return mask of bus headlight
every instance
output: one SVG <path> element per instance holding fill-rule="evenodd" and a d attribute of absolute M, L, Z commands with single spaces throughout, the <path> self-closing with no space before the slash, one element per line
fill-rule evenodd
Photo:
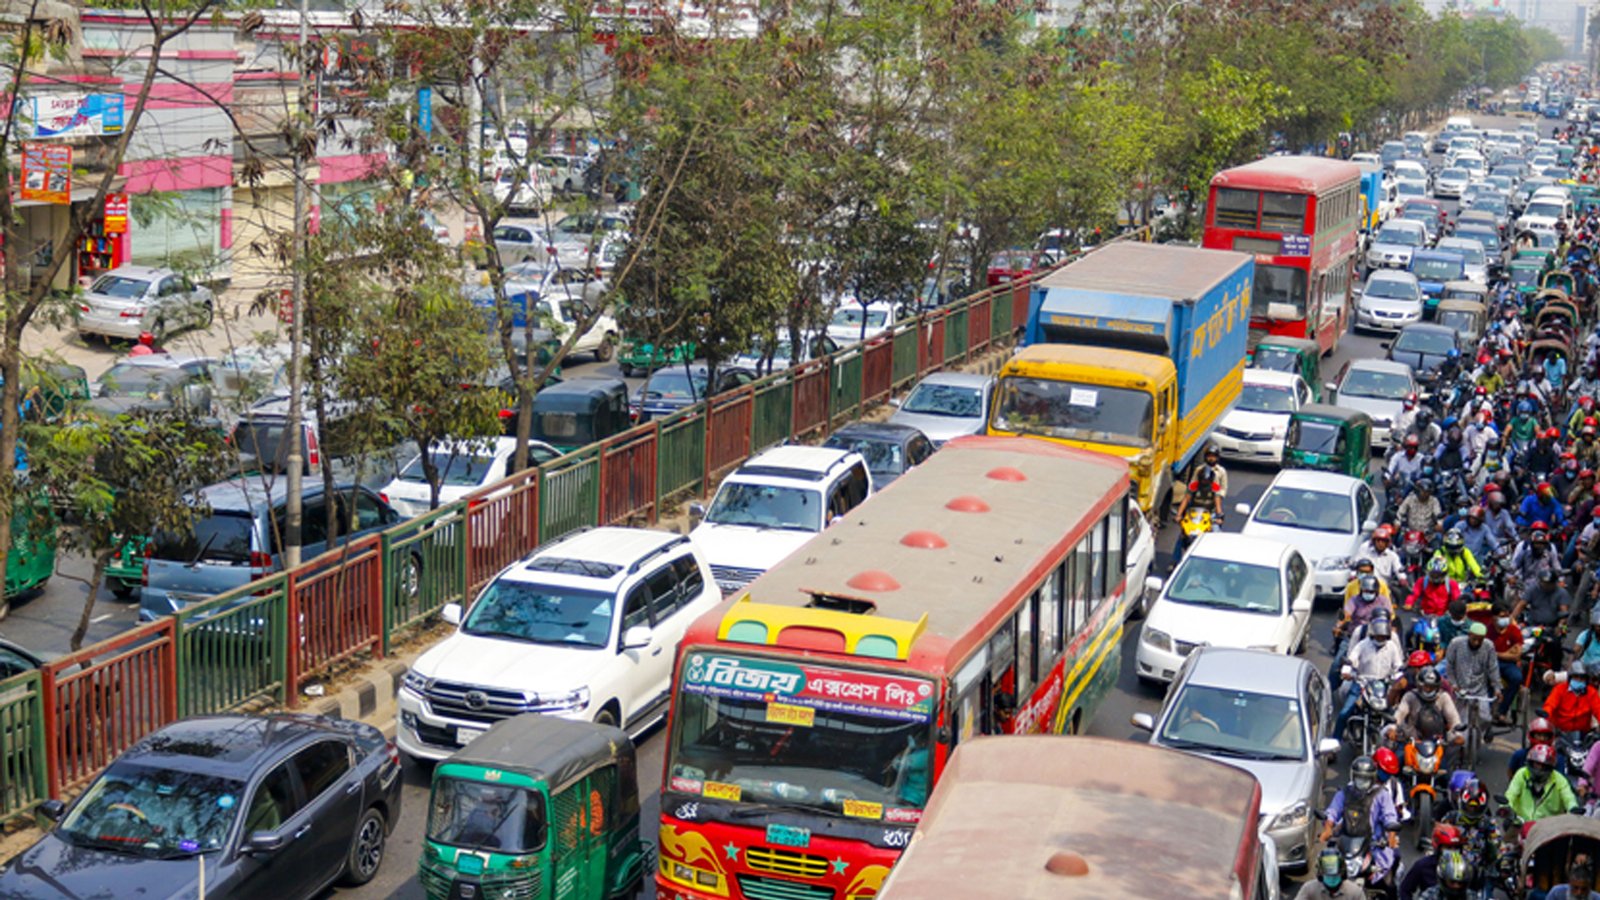
<path fill-rule="evenodd" d="M 690 888 L 727 897 L 727 886 L 723 875 L 711 870 L 689 865 L 662 857 L 660 861 L 660 871 L 663 877 L 672 882 Z"/>

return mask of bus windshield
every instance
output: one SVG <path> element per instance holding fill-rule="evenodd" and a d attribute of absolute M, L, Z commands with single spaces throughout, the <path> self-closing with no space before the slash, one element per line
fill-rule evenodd
<path fill-rule="evenodd" d="M 1153 421 L 1153 396 L 1138 390 L 1045 379 L 1011 376 L 1001 380 L 996 398 L 995 427 L 1003 431 L 1083 441 L 1142 447 L 1150 446 Z"/>
<path fill-rule="evenodd" d="M 829 814 L 886 822 L 915 823 L 930 791 L 932 731 L 935 709 L 935 686 L 926 679 L 697 651 L 684 659 L 673 723 L 674 740 L 668 769 L 670 790 L 737 802 L 799 805 Z"/>

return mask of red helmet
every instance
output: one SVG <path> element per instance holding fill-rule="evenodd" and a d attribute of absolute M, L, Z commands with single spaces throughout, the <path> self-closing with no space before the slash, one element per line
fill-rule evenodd
<path fill-rule="evenodd" d="M 1405 449 L 1415 449 L 1419 447 L 1420 443 L 1417 435 L 1413 434 L 1408 434 L 1403 441 L 1403 445 Z"/>
<path fill-rule="evenodd" d="M 1380 747 L 1373 754 L 1373 760 L 1380 770 L 1392 776 L 1399 772 L 1399 760 L 1393 750 L 1387 747 Z"/>
<path fill-rule="evenodd" d="M 1407 665 L 1412 668 L 1421 668 L 1431 665 L 1434 661 L 1432 656 L 1427 650 L 1419 649 L 1412 652 L 1407 661 Z"/>
<path fill-rule="evenodd" d="M 1589 395 L 1585 395 L 1579 398 L 1579 407 L 1586 411 L 1591 410 L 1595 407 L 1595 398 Z"/>
<path fill-rule="evenodd" d="M 1551 427 L 1544 431 L 1542 436 L 1551 439 L 1556 439 L 1560 437 L 1560 430 L 1554 427 Z"/>
<path fill-rule="evenodd" d="M 1555 761 L 1555 750 L 1552 744 L 1537 744 L 1529 748 L 1526 758 L 1527 765 L 1538 764 L 1548 766 L 1553 766 Z"/>
<path fill-rule="evenodd" d="M 1527 735 L 1529 746 L 1553 744 L 1554 731 L 1549 719 L 1542 717 L 1537 717 L 1530 722 Z"/>
<path fill-rule="evenodd" d="M 1394 533 L 1394 529 L 1392 525 L 1386 524 L 1382 524 L 1375 529 L 1372 535 L 1372 540 L 1387 540 L 1392 541 Z"/>
<path fill-rule="evenodd" d="M 1462 835 L 1460 829 L 1453 825 L 1440 823 L 1434 826 L 1432 838 L 1435 849 L 1459 849 L 1462 845 Z"/>
<path fill-rule="evenodd" d="M 1534 532 L 1548 532 L 1548 524 L 1542 520 L 1537 520 L 1530 526 L 1530 530 Z M 1548 483 L 1540 483 L 1540 490 L 1550 490 Z"/>

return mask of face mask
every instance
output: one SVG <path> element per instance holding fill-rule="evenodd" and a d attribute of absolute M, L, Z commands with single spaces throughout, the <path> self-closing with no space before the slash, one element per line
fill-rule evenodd
<path fill-rule="evenodd" d="M 1497 618 L 1496 621 L 1497 628 L 1504 630 L 1506 628 L 1510 625 L 1510 618 Z"/>
<path fill-rule="evenodd" d="M 1335 890 L 1342 885 L 1343 879 L 1341 875 L 1335 874 L 1326 874 L 1321 877 L 1321 883 L 1330 890 Z"/>
<path fill-rule="evenodd" d="M 1571 692 L 1577 694 L 1581 694 L 1585 692 L 1587 687 L 1586 681 L 1579 679 L 1569 679 L 1568 685 Z"/>

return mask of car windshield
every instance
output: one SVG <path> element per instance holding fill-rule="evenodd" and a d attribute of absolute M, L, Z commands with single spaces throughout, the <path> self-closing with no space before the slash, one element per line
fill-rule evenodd
<path fill-rule="evenodd" d="M 1283 413 L 1293 412 L 1295 406 L 1295 396 L 1292 389 L 1285 385 L 1270 385 L 1245 383 L 1235 407 L 1241 410 L 1254 412 Z"/>
<path fill-rule="evenodd" d="M 884 327 L 888 315 L 887 310 L 879 309 L 869 309 L 856 305 L 842 307 L 836 311 L 830 322 L 830 327 L 860 329 L 864 318 L 868 329 L 878 329 Z"/>
<path fill-rule="evenodd" d="M 1524 210 L 1524 216 L 1557 219 L 1561 217 L 1564 208 L 1560 203 L 1545 201 L 1531 201 Z"/>
<path fill-rule="evenodd" d="M 1403 196 L 1424 196 L 1428 193 L 1425 184 L 1419 181 L 1409 180 L 1400 180 L 1396 182 L 1396 194 Z"/>
<path fill-rule="evenodd" d="M 668 766 L 668 790 L 754 805 L 802 806 L 855 821 L 914 824 L 930 791 L 934 685 L 920 678 L 817 666 L 800 657 L 780 664 L 724 654 L 690 653 L 682 664 L 674 712 L 674 741 Z"/>
<path fill-rule="evenodd" d="M 1272 488 L 1263 498 L 1256 510 L 1254 519 L 1271 525 L 1315 531 L 1338 533 L 1350 533 L 1354 531 L 1353 509 L 1350 499 L 1343 495 L 1281 486 Z"/>
<path fill-rule="evenodd" d="M 143 297 L 149 289 L 150 281 L 108 274 L 97 280 L 90 289 L 91 293 L 123 299 L 132 299 Z"/>
<path fill-rule="evenodd" d="M 1441 242 L 1440 249 L 1447 249 L 1463 255 L 1467 265 L 1482 265 L 1487 260 L 1482 245 L 1474 241 L 1461 241 L 1453 240 L 1447 244 Z"/>
<path fill-rule="evenodd" d="M 1472 208 L 1498 214 L 1504 214 L 1508 209 L 1508 204 L 1504 196 L 1497 193 L 1481 194 L 1474 202 Z"/>
<path fill-rule="evenodd" d="M 1404 329 L 1393 345 L 1393 350 L 1423 354 L 1443 356 L 1456 346 L 1451 332 L 1438 331 L 1431 329 Z"/>
<path fill-rule="evenodd" d="M 1257 347 L 1252 357 L 1252 366 L 1261 370 L 1284 372 L 1299 372 L 1300 354 L 1291 350 L 1274 347 Z"/>
<path fill-rule="evenodd" d="M 461 627 L 464 634 L 508 639 L 532 643 L 595 648 L 606 646 L 609 641 L 615 604 L 614 597 L 608 593 L 589 592 L 513 580 L 502 577 L 491 583 L 478 598 Z"/>
<path fill-rule="evenodd" d="M 462 847 L 520 854 L 534 853 L 544 848 L 547 832 L 544 796 L 538 792 L 514 786 L 444 776 L 435 780 L 430 799 L 427 824 L 427 839 L 432 842 Z"/>
<path fill-rule="evenodd" d="M 1473 241 L 1483 248 L 1486 254 L 1499 252 L 1499 236 L 1489 230 L 1470 230 L 1458 229 L 1456 233 L 1457 237 Z"/>
<path fill-rule="evenodd" d="M 1363 291 L 1363 295 L 1367 297 L 1386 299 L 1415 300 L 1420 297 L 1420 288 L 1415 282 L 1405 278 L 1383 277 L 1375 277 L 1369 280 Z"/>
<path fill-rule="evenodd" d="M 847 450 L 861 454 L 865 460 L 875 482 L 879 487 L 905 471 L 904 449 L 898 440 L 857 438 L 835 434 L 824 443 L 824 447 Z"/>
<path fill-rule="evenodd" d="M 1476 317 L 1471 313 L 1459 310 L 1440 310 L 1435 318 L 1438 324 L 1451 328 L 1460 334 L 1470 335 L 1475 331 Z"/>
<path fill-rule="evenodd" d="M 1540 269 L 1535 266 L 1513 266 L 1508 273 L 1508 279 L 1514 286 L 1530 286 L 1537 284 L 1540 274 Z"/>
<path fill-rule="evenodd" d="M 994 427 L 1003 431 L 1148 448 L 1153 424 L 1153 396 L 1137 390 L 1046 379 L 1013 376 L 1002 379 L 996 394 Z"/>
<path fill-rule="evenodd" d="M 1402 228 L 1386 226 L 1379 230 L 1375 243 L 1420 247 L 1425 243 L 1424 231 L 1423 227 L 1411 228 Z M 1409 210 L 1401 214 L 1409 220 L 1412 216 L 1421 217 L 1422 213 Z"/>
<path fill-rule="evenodd" d="M 186 771 L 122 760 L 113 763 L 83 794 L 61 822 L 57 832 L 72 844 L 123 853 L 163 858 L 191 855 L 222 848 L 245 795 L 244 782 Z"/>
<path fill-rule="evenodd" d="M 1339 387 L 1339 394 L 1355 397 L 1390 400 L 1402 400 L 1412 395 L 1413 387 L 1409 378 L 1400 373 L 1371 369 L 1357 368 L 1349 371 L 1345 380 Z"/>
<path fill-rule="evenodd" d="M 1171 578 L 1163 599 L 1176 603 L 1263 614 L 1280 614 L 1283 606 L 1280 572 L 1277 568 L 1215 559 L 1191 555 L 1185 558 Z"/>
<path fill-rule="evenodd" d="M 1458 259 L 1426 258 L 1414 260 L 1412 268 L 1412 272 L 1419 278 L 1431 281 L 1441 281 L 1456 280 L 1462 277 L 1464 270 L 1464 263 Z"/>
<path fill-rule="evenodd" d="M 1301 708 L 1295 698 L 1191 684 L 1185 687 L 1176 699 L 1174 708 L 1163 724 L 1160 735 L 1161 743 L 1176 748 L 1225 757 L 1270 760 L 1305 760 L 1307 747 Z"/>
<path fill-rule="evenodd" d="M 1465 180 L 1469 178 L 1468 172 L 1463 168 L 1447 168 L 1439 173 L 1438 179 L 1443 180 Z"/>
<path fill-rule="evenodd" d="M 644 400 L 681 400 L 696 401 L 705 397 L 708 380 L 708 374 L 702 370 L 694 372 L 692 376 L 680 369 L 664 369 L 653 373 L 645 384 L 642 396 Z"/>
<path fill-rule="evenodd" d="M 821 529 L 822 494 L 818 490 L 732 481 L 723 483 L 705 517 L 705 521 L 716 524 L 815 532 Z"/>
<path fill-rule="evenodd" d="M 938 383 L 924 383 L 917 386 L 905 400 L 900 408 L 904 411 L 910 413 L 960 418 L 976 418 L 982 416 L 982 389 L 973 387 Z"/>
<path fill-rule="evenodd" d="M 153 367 L 121 363 L 114 366 L 98 378 L 98 397 L 154 398 L 161 396 L 168 386 L 178 378 L 178 372 Z"/>
<path fill-rule="evenodd" d="M 185 563 L 210 562 L 232 565 L 245 565 L 250 561 L 254 520 L 248 513 L 239 512 L 216 512 L 195 521 L 190 530 L 174 529 L 158 532 L 149 551 L 150 556 L 155 559 Z"/>
<path fill-rule="evenodd" d="M 429 454 L 432 464 L 441 477 L 441 485 L 456 487 L 477 486 L 483 484 L 493 469 L 495 460 L 493 456 L 461 450 L 436 449 Z M 428 484 L 423 456 L 419 455 L 411 461 L 399 475 L 401 481 L 420 484 Z"/>
<path fill-rule="evenodd" d="M 1289 446 L 1304 452 L 1328 455 L 1335 454 L 1341 449 L 1338 441 L 1341 429 L 1336 424 L 1312 420 L 1299 420 L 1292 423 L 1288 439 Z"/>

